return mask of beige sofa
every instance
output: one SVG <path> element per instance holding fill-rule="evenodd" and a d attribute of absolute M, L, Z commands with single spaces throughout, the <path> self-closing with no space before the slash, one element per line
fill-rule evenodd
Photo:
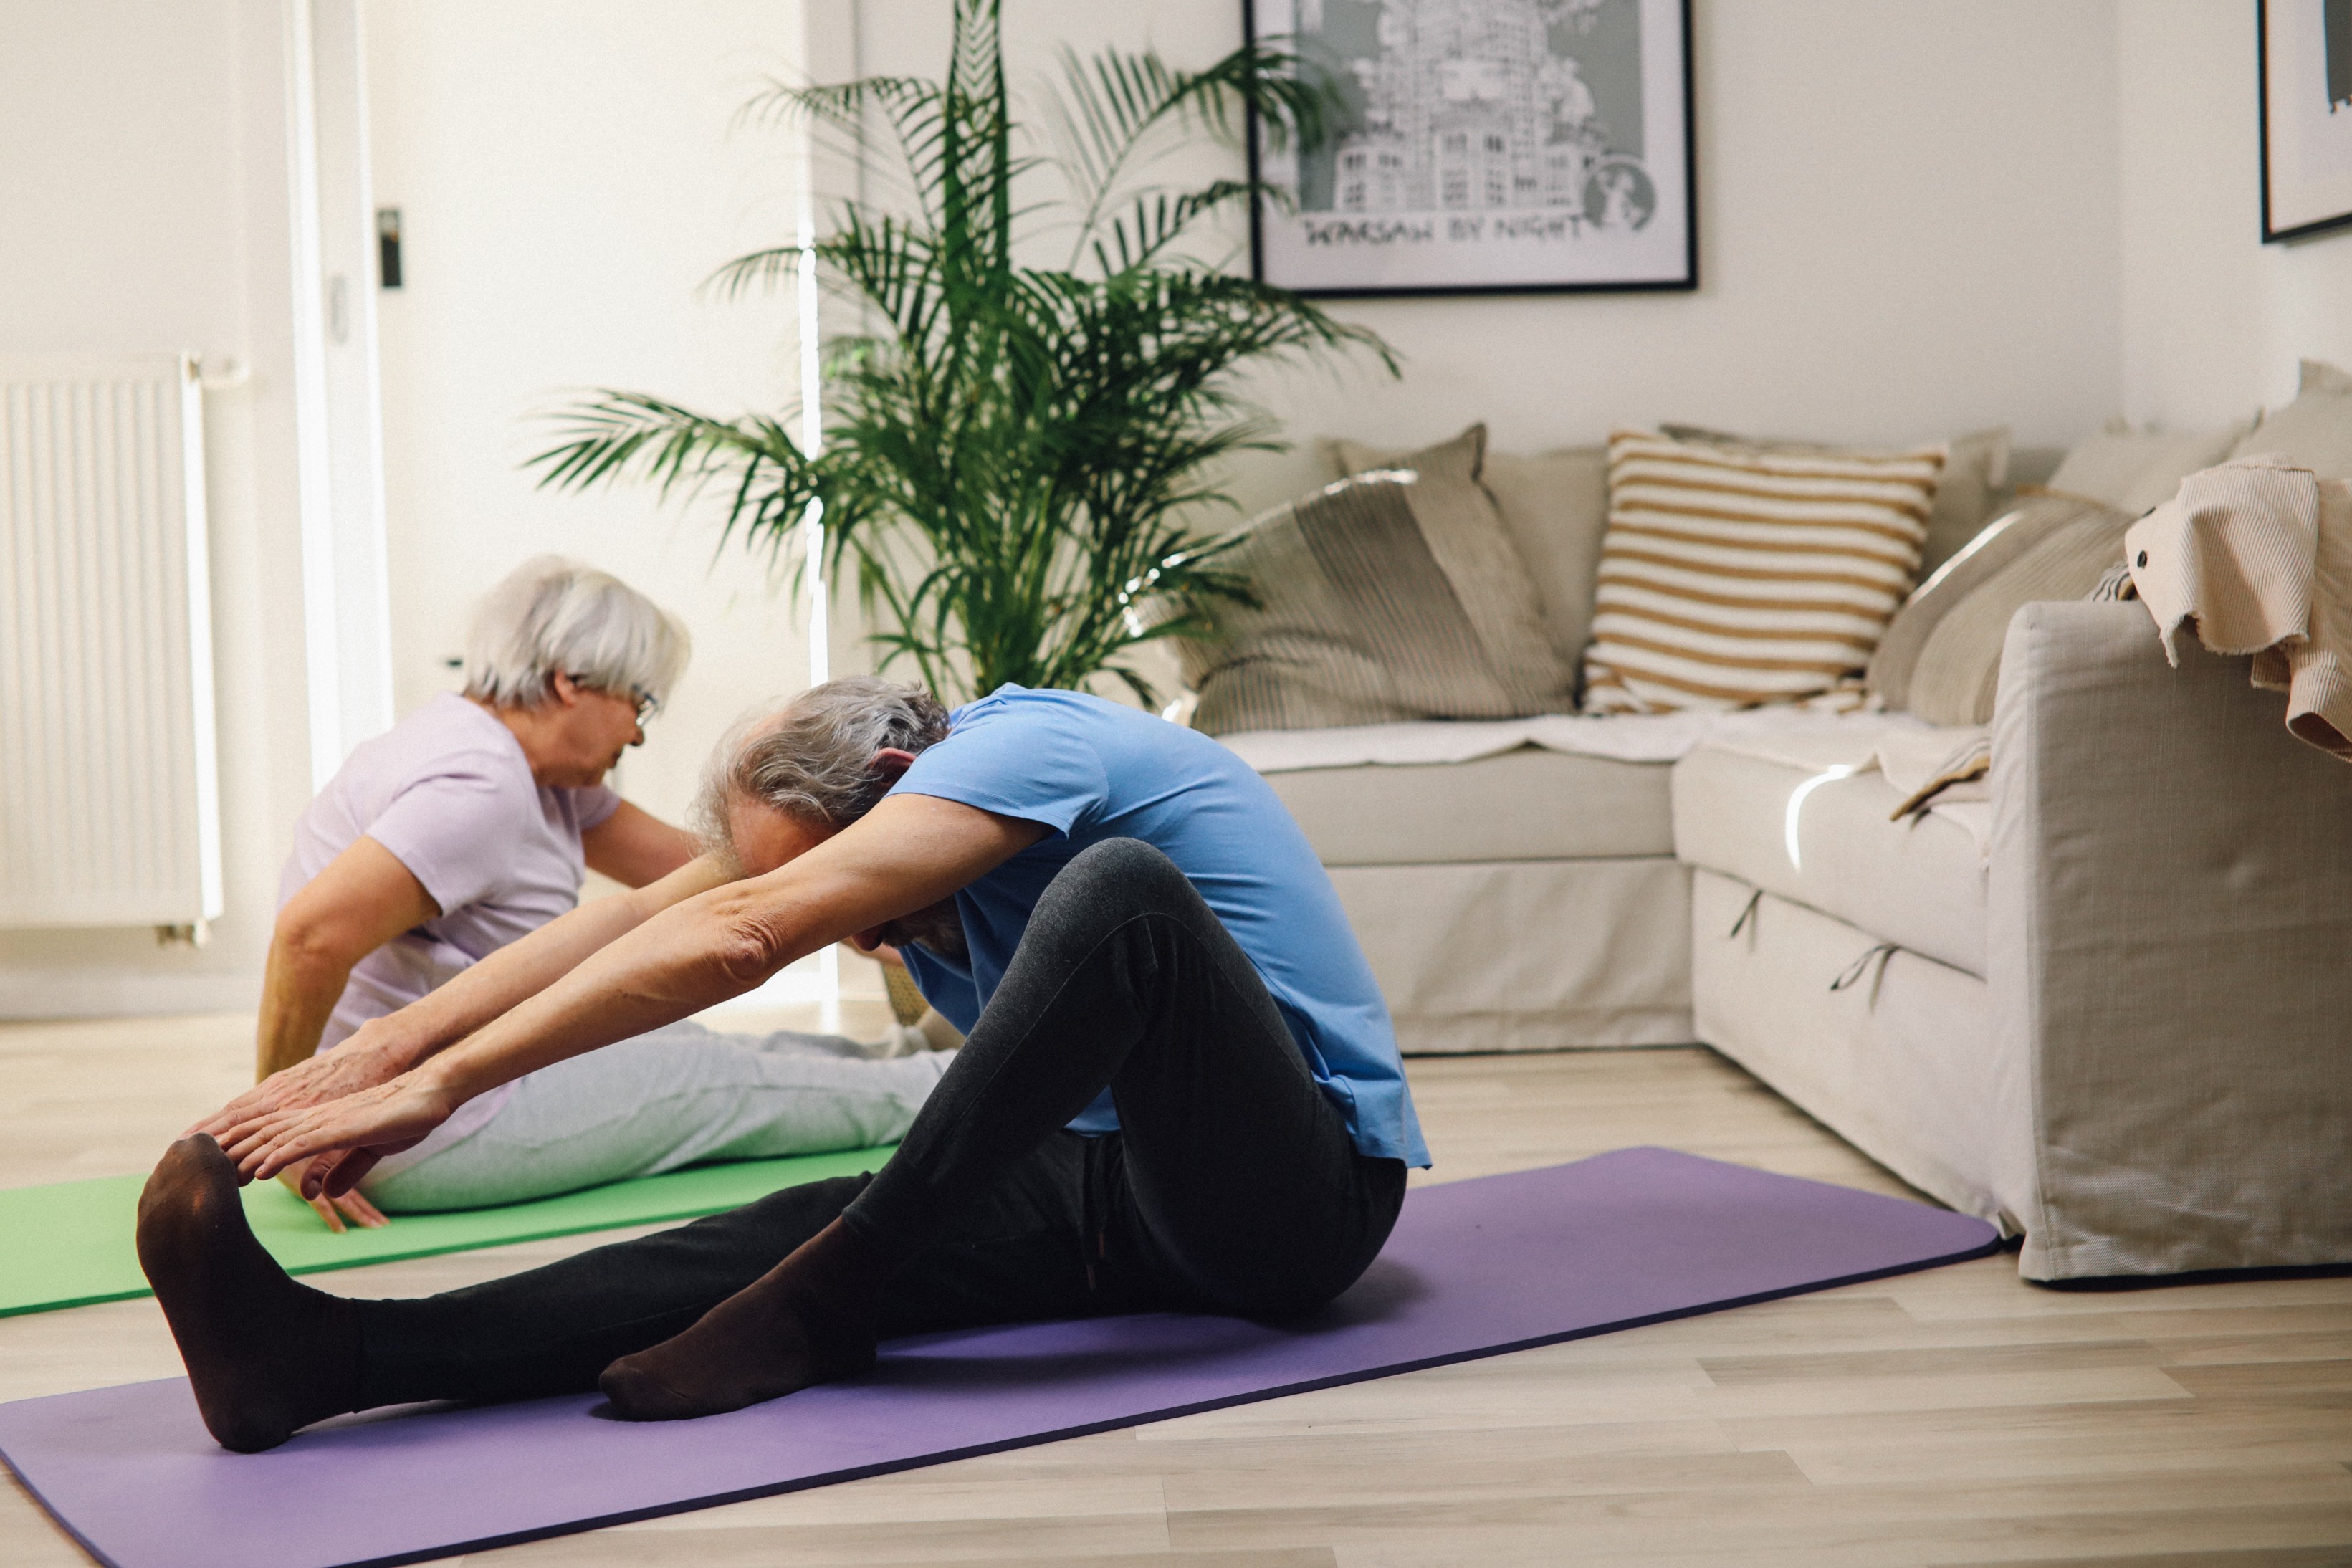
<path fill-rule="evenodd" d="M 1889 821 L 1901 793 L 1869 764 L 1868 728 L 1798 713 L 1707 736 L 1675 761 L 1635 761 L 1530 745 L 1449 763 L 1375 762 L 1342 744 L 1323 765 L 1291 736 L 1286 757 L 1259 763 L 1330 868 L 1411 1052 L 1706 1043 L 1924 1191 L 2022 1237 L 2021 1271 L 2043 1280 L 2352 1261 L 2352 770 L 2287 735 L 2277 695 L 2250 689 L 2243 662 L 2193 654 L 2168 667 L 2147 612 L 2136 604 L 2032 604 L 2011 622 L 1995 704 L 1990 804 Z M 2055 454 L 2013 475 L 2046 476 Z"/>
<path fill-rule="evenodd" d="M 1886 721 L 1765 716 L 1700 742 L 1675 763 L 1628 762 L 1527 746 L 1454 763 L 1307 765 L 1314 745 L 1263 767 L 1330 869 L 1411 1052 L 1448 1052 L 1703 1043 L 1719 1050 L 1923 1191 L 2023 1238 L 2022 1271 L 2047 1279 L 2352 1261 L 2352 770 L 2286 733 L 2279 696 L 2251 688 L 2244 661 L 2192 653 L 2168 666 L 2147 613 L 2137 604 L 2031 605 L 2011 623 L 1995 711 L 1990 803 L 1891 821 L 1903 793 L 1868 763 Z"/>
<path fill-rule="evenodd" d="M 1828 779 L 1727 746 L 1703 745 L 1673 770 L 1677 854 L 1692 869 L 1694 1032 L 1922 1190 L 2023 1237 L 2022 1272 L 2047 1279 L 2352 1261 L 2352 1183 L 2344 1162 L 2352 1110 L 2352 770 L 2286 733 L 2277 694 L 2250 688 L 2245 661 L 2190 653 L 2170 668 L 2138 605 L 2031 605 L 2011 625 L 1995 716 L 1990 858 L 1949 822 L 1890 823 L 1898 795 L 1877 773 Z"/>

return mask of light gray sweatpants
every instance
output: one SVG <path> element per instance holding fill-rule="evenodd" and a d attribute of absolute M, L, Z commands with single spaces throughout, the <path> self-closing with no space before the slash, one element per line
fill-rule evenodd
<path fill-rule="evenodd" d="M 514 1203 L 711 1161 L 831 1152 L 892 1142 L 901 1137 L 956 1053 L 932 1050 L 877 1060 L 845 1037 L 782 1031 L 762 1035 L 719 1034 L 688 1020 L 526 1074 L 488 1123 L 412 1164 L 362 1180 L 364 1194 L 386 1212 L 428 1212 Z"/>

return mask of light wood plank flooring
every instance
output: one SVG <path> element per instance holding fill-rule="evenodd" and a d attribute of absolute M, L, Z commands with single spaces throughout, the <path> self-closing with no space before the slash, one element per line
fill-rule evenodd
<path fill-rule="evenodd" d="M 2227 1565 L 2352 1563 L 2352 1279 L 2236 1282 L 2120 1292 L 2053 1292 L 2021 1284 L 2009 1254 L 1950 1268 L 1045 1447 L 472 1556 L 478 1566 L 1036 1563 L 1069 1568 L 1403 1568 L 1519 1563 Z M 1664 1050 L 1415 1061 L 1412 1079 L 1443 1179 L 1536 1165 L 1646 1142 L 1893 1194 L 1904 1186 L 1710 1052 Z M 187 1121 L 245 1081 L 250 1020 L 206 1018 L 0 1026 L 0 1185 L 137 1170 Z M 171 1374 L 177 1363 L 157 1310 L 143 1300 L 0 1321 L 0 1399 Z M 421 1293 L 496 1276 L 604 1239 L 573 1238 L 310 1277 L 352 1295 Z M 0 1562 L 20 1568 L 86 1562 L 12 1484 L 0 1496 Z"/>

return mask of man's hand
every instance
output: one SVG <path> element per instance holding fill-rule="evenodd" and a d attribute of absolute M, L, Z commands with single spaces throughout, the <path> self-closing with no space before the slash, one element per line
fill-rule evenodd
<path fill-rule="evenodd" d="M 297 1165 L 302 1166 L 297 1188 L 306 1199 L 344 1196 L 384 1156 L 414 1146 L 447 1119 L 459 1101 L 421 1074 L 411 1074 L 319 1104 L 277 1110 L 237 1121 L 214 1136 L 237 1165 L 242 1180 L 267 1179 Z"/>
<path fill-rule="evenodd" d="M 317 1196 L 305 1199 L 320 1215 L 330 1230 L 337 1234 L 347 1233 L 346 1220 L 367 1228 L 382 1228 L 388 1226 L 388 1220 L 365 1195 L 354 1190 L 340 1197 Z M 302 1193 L 302 1183 L 310 1162 L 307 1162 L 280 1170 L 277 1178 L 299 1196 Z"/>

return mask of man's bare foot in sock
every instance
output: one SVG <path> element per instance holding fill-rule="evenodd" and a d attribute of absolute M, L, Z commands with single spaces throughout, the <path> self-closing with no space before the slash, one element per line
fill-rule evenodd
<path fill-rule="evenodd" d="M 138 1255 L 183 1355 L 205 1426 L 223 1447 L 244 1454 L 274 1447 L 303 1426 L 354 1408 L 359 1379 L 358 1317 L 352 1303 L 294 1282 L 254 1237 L 244 1217 L 236 1166 L 209 1135 L 196 1134 L 172 1145 L 141 1194 L 136 1232 Z"/>
<path fill-rule="evenodd" d="M 760 1279 L 715 1306 L 691 1327 L 666 1342 L 612 1363 L 599 1384 L 619 1415 L 634 1420 L 676 1419 L 723 1413 L 869 1370 L 875 1362 L 878 1289 L 887 1271 L 869 1247 L 837 1218 Z"/>

